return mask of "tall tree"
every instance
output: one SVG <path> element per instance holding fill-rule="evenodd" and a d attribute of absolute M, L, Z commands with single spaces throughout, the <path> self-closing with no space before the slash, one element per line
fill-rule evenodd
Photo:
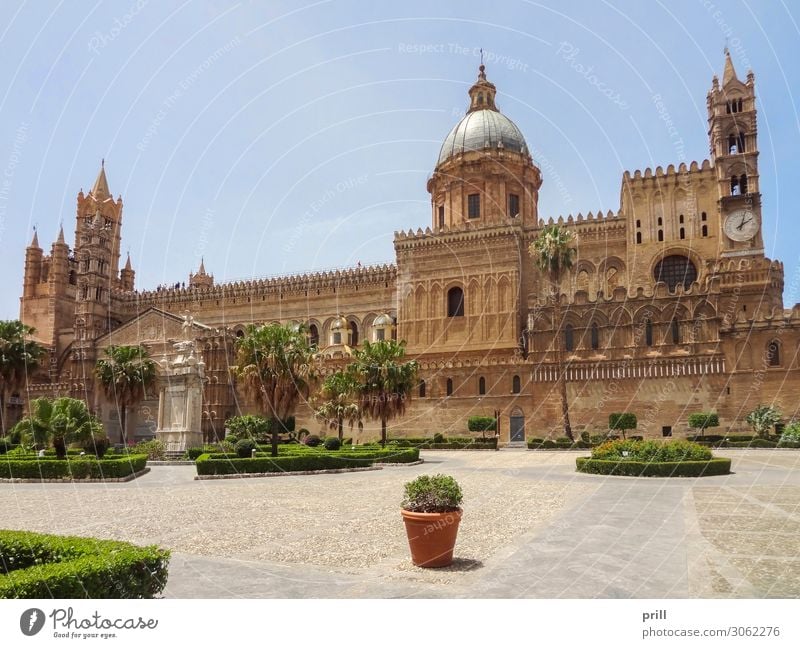
<path fill-rule="evenodd" d="M 0 321 L 0 436 L 4 436 L 6 429 L 6 410 L 7 394 L 22 389 L 31 375 L 39 368 L 40 362 L 44 354 L 44 348 L 29 338 L 36 330 L 18 320 Z"/>
<path fill-rule="evenodd" d="M 381 444 L 385 446 L 387 438 L 386 430 L 388 421 L 404 413 L 413 389 L 417 385 L 416 378 L 418 367 L 416 361 L 404 361 L 405 351 L 405 343 L 392 340 L 383 340 L 372 343 L 365 341 L 362 347 L 354 350 L 354 361 L 348 369 L 358 382 L 358 399 L 361 412 L 370 418 L 381 422 Z"/>
<path fill-rule="evenodd" d="M 315 348 L 310 343 L 307 333 L 303 327 L 268 324 L 262 326 L 248 325 L 244 335 L 237 340 L 236 355 L 236 365 L 231 368 L 232 373 L 241 383 L 245 393 L 256 401 L 266 415 L 273 419 L 271 434 L 272 456 L 278 456 L 278 421 L 282 421 L 292 414 L 301 398 L 307 398 L 317 375 L 313 363 Z"/>
<path fill-rule="evenodd" d="M 361 430 L 363 427 L 361 411 L 357 401 L 357 394 L 358 384 L 354 377 L 351 373 L 340 371 L 327 377 L 323 383 L 314 416 L 328 424 L 330 428 L 338 430 L 338 436 L 340 443 L 343 439 L 343 432 L 344 422 L 348 423 L 351 429 L 356 423 Z"/>
<path fill-rule="evenodd" d="M 58 458 L 65 459 L 67 446 L 72 443 L 85 442 L 97 437 L 102 433 L 102 425 L 90 412 L 84 401 L 66 397 L 54 399 L 38 398 L 32 401 L 29 414 L 14 427 L 28 443 L 41 448 L 52 443 Z"/>
<path fill-rule="evenodd" d="M 549 225 L 544 227 L 540 234 L 530 245 L 529 252 L 538 268 L 550 283 L 550 300 L 552 304 L 554 335 L 553 345 L 558 374 L 558 385 L 561 401 L 563 432 L 569 439 L 574 440 L 569 417 L 569 407 L 564 369 L 561 336 L 562 316 L 560 298 L 560 283 L 565 273 L 571 269 L 576 252 L 574 241 L 574 233 L 559 225 Z"/>
<path fill-rule="evenodd" d="M 136 405 L 145 399 L 147 390 L 153 386 L 157 375 L 156 363 L 150 358 L 146 348 L 140 345 L 132 346 L 110 346 L 105 351 L 105 357 L 98 360 L 95 369 L 96 375 L 108 400 L 116 405 L 122 432 L 122 442 L 127 444 L 127 420 L 128 408 Z"/>

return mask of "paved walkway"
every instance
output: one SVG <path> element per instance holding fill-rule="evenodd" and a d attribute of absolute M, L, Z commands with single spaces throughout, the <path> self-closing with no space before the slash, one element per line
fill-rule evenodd
<path fill-rule="evenodd" d="M 541 598 L 800 597 L 800 453 L 758 450 L 728 450 L 718 453 L 733 458 L 734 475 L 697 479 L 608 478 L 574 473 L 574 453 L 508 452 L 424 452 L 425 465 L 373 472 L 212 482 L 193 482 L 193 467 L 158 467 L 131 484 L 95 485 L 1 485 L 0 492 L 11 505 L 0 510 L 0 528 L 21 528 L 153 542 L 174 550 L 165 596 L 186 598 L 269 597 L 536 597 Z M 418 474 L 438 472 L 454 475 L 465 489 L 465 512 L 453 567 L 440 570 L 422 570 L 411 566 L 398 509 L 402 483 Z"/>

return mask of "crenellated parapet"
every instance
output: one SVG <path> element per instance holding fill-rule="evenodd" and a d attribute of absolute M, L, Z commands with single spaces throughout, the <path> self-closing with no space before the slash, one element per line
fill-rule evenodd
<path fill-rule="evenodd" d="M 685 163 L 680 163 L 676 169 L 675 164 L 669 164 L 665 170 L 662 166 L 658 166 L 654 169 L 647 167 L 643 170 L 636 170 L 632 172 L 626 170 L 623 174 L 623 183 L 640 182 L 644 183 L 662 180 L 675 179 L 688 173 L 695 173 L 713 170 L 713 164 L 706 158 L 700 163 L 693 161 L 688 165 Z"/>

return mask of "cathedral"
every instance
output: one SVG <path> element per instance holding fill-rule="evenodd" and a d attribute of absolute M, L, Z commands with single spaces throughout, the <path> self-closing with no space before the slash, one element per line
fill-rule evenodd
<path fill-rule="evenodd" d="M 130 257 L 121 268 L 122 198 L 113 198 L 103 167 L 89 192 L 77 195 L 74 243 L 68 244 L 62 230 L 46 255 L 35 236 L 26 250 L 21 320 L 32 327 L 49 354 L 25 397 L 64 395 L 85 398 L 102 418 L 112 439 L 121 439 L 118 418 L 94 379 L 94 364 L 109 345 L 143 344 L 163 367 L 176 340 L 191 340 L 203 364 L 201 426 L 207 440 L 223 435 L 226 418 L 257 410 L 238 392 L 229 375 L 237 338 L 249 323 L 304 324 L 317 347 L 322 375 L 341 368 L 364 339 L 400 338 L 420 367 L 419 381 L 404 417 L 391 423 L 390 436 L 464 435 L 469 415 L 498 415 L 501 444 L 517 444 L 533 437 L 561 436 L 554 344 L 561 344 L 573 430 L 595 434 L 606 431 L 610 412 L 629 411 L 639 416 L 638 434 L 653 438 L 685 435 L 690 412 L 717 411 L 723 432 L 745 429 L 745 415 L 760 403 L 775 404 L 789 421 L 797 414 L 800 389 L 800 305 L 783 308 L 783 264 L 764 257 L 754 74 L 740 80 L 727 52 L 721 81 L 715 75 L 707 96 L 709 160 L 623 173 L 618 210 L 548 218 L 537 211 L 544 180 L 521 131 L 496 103 L 496 89 L 481 64 L 465 114 L 445 138 L 427 187 L 431 200 L 431 220 L 423 230 L 395 232 L 395 264 L 219 284 L 202 264 L 186 283 L 156 290 L 137 290 Z M 562 322 L 554 321 L 546 283 L 527 250 L 545 224 L 558 223 L 574 232 L 578 256 L 560 286 Z M 156 392 L 129 417 L 127 439 L 153 437 L 160 400 Z M 297 410 L 297 427 L 322 432 L 306 402 Z M 368 422 L 358 439 L 374 438 L 378 433 Z"/>

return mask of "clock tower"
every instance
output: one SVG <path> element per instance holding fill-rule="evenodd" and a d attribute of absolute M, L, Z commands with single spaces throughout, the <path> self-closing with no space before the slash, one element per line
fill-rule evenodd
<path fill-rule="evenodd" d="M 761 227 L 761 196 L 759 188 L 757 130 L 754 84 L 754 74 L 749 70 L 745 83 L 741 82 L 737 76 L 729 53 L 726 49 L 724 71 L 721 85 L 716 75 L 712 81 L 712 88 L 707 97 L 707 103 L 711 160 L 715 168 L 718 187 L 718 203 L 721 230 L 719 256 L 724 257 L 763 256 L 764 248 Z"/>

